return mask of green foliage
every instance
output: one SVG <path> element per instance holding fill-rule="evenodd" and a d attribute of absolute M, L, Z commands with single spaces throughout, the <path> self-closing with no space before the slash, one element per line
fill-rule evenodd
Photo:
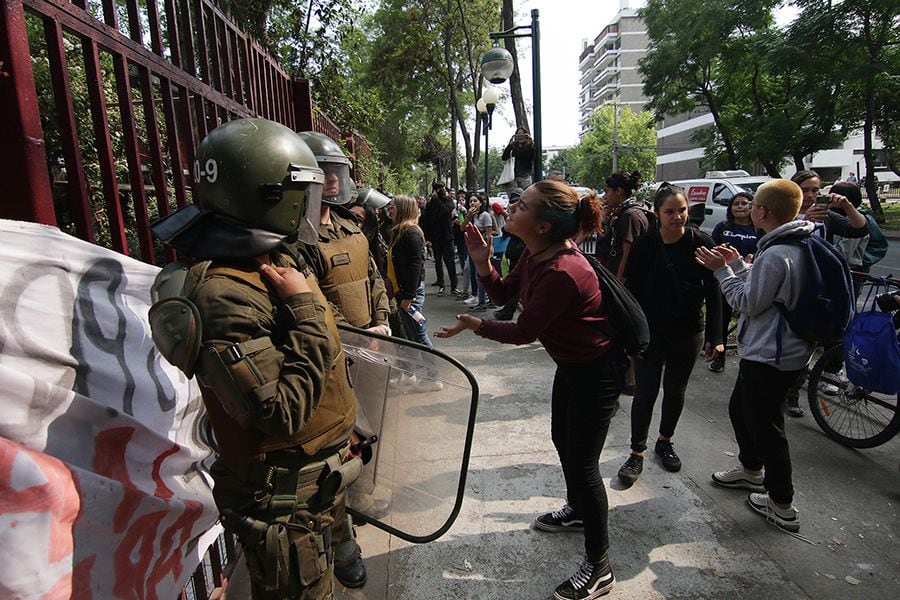
<path fill-rule="evenodd" d="M 568 162 L 570 179 L 577 184 L 602 190 L 606 176 L 613 172 L 613 156 L 616 149 L 613 144 L 615 127 L 617 132 L 618 142 L 618 170 L 632 171 L 637 170 L 648 177 L 655 172 L 656 150 L 656 137 L 653 114 L 648 111 L 635 112 L 628 108 L 619 108 L 617 117 L 615 106 L 610 104 L 602 107 L 591 116 L 588 124 L 590 129 L 583 137 L 580 143 L 566 152 L 565 158 Z"/>

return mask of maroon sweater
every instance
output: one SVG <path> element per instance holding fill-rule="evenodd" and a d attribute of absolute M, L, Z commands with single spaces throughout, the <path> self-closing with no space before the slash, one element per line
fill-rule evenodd
<path fill-rule="evenodd" d="M 569 363 L 583 363 L 591 361 L 608 351 L 612 344 L 612 331 L 604 308 L 596 274 L 586 259 L 575 250 L 566 248 L 544 262 L 533 262 L 527 249 L 513 271 L 503 280 L 495 270 L 481 279 L 487 293 L 496 304 L 503 305 L 519 294 L 524 309 L 515 323 L 485 320 L 479 335 L 496 341 L 520 345 L 539 340 L 554 360 Z"/>

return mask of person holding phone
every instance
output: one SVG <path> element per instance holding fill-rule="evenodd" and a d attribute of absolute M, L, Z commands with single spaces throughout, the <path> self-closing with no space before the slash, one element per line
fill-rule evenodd
<path fill-rule="evenodd" d="M 865 216 L 856 209 L 847 197 L 837 194 L 820 194 L 821 184 L 821 178 L 815 171 L 807 170 L 796 173 L 790 180 L 799 185 L 803 193 L 803 200 L 798 218 L 816 223 L 815 233 L 823 237 L 832 244 L 835 234 L 847 238 L 858 238 L 869 234 Z M 839 208 L 844 214 L 835 211 Z"/>

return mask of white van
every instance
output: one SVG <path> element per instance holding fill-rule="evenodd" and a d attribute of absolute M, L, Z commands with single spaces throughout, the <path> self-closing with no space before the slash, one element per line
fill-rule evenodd
<path fill-rule="evenodd" d="M 727 171 L 708 171 L 703 179 L 680 180 L 671 182 L 683 189 L 689 205 L 689 215 L 691 222 L 698 225 L 703 232 L 711 233 L 716 224 L 725 220 L 727 207 L 731 199 L 737 192 L 744 191 L 754 193 L 761 184 L 772 178 L 765 176 L 751 176 L 745 170 L 731 170 Z"/>

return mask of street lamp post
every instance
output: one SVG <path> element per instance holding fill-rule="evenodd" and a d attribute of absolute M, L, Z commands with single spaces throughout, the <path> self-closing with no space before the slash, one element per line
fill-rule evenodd
<path fill-rule="evenodd" d="M 482 122 L 485 140 L 484 177 L 484 186 L 485 194 L 490 196 L 489 187 L 489 164 L 488 160 L 489 156 L 488 135 L 492 125 L 492 114 L 499 97 L 496 91 L 491 87 L 486 87 L 482 96 L 476 103 L 476 108 L 480 115 Z"/>
<path fill-rule="evenodd" d="M 490 39 L 495 41 L 509 38 L 530 37 L 532 42 L 533 96 L 534 124 L 533 133 L 535 157 L 533 178 L 535 182 L 542 179 L 542 137 L 541 114 L 540 59 L 540 45 L 539 12 L 536 8 L 531 13 L 531 25 L 514 27 L 508 30 L 489 34 Z M 509 52 L 499 46 L 495 46 L 482 56 L 482 75 L 493 84 L 504 83 L 512 73 L 514 68 L 512 57 Z M 529 33 L 516 33 L 526 29 Z"/>

